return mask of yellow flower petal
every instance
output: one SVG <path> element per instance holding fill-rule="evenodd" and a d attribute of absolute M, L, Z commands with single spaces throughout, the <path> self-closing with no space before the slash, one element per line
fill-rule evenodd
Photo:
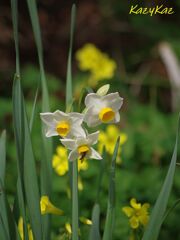
<path fill-rule="evenodd" d="M 41 213 L 42 215 L 50 213 L 53 214 L 58 215 L 62 215 L 65 213 L 62 210 L 54 206 L 50 201 L 48 196 L 42 196 L 40 201 Z"/>
<path fill-rule="evenodd" d="M 139 221 L 137 217 L 133 216 L 133 217 L 129 219 L 131 220 L 129 220 L 131 228 L 136 229 L 139 227 Z"/>
<path fill-rule="evenodd" d="M 124 207 L 123 206 L 122 210 L 126 215 L 127 217 L 131 217 L 134 213 L 134 212 L 133 208 L 132 208 L 128 206 Z"/>
<path fill-rule="evenodd" d="M 68 234 L 71 235 L 72 233 L 72 229 L 70 223 L 66 223 L 65 226 L 65 228 Z"/>
<path fill-rule="evenodd" d="M 130 201 L 130 205 L 135 209 L 140 209 L 141 208 L 141 204 L 139 202 L 138 204 L 135 198 L 132 198 Z"/>
<path fill-rule="evenodd" d="M 24 240 L 24 234 L 23 223 L 23 219 L 24 218 L 20 217 L 18 223 L 18 228 L 19 234 L 22 240 Z M 28 236 L 29 240 L 33 240 L 34 238 L 33 239 L 33 234 L 30 224 L 27 224 Z"/>
<path fill-rule="evenodd" d="M 92 225 L 92 221 L 89 219 L 82 216 L 79 218 L 81 222 L 87 225 Z"/>

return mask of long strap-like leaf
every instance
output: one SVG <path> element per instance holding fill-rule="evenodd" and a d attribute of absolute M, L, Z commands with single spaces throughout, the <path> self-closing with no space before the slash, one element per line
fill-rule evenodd
<path fill-rule="evenodd" d="M 166 210 L 170 194 L 173 182 L 175 172 L 177 157 L 178 141 L 180 133 L 180 117 L 179 119 L 178 126 L 177 130 L 175 147 L 174 148 L 173 154 L 168 171 L 164 182 L 158 197 L 157 199 L 151 215 L 150 218 L 150 220 L 147 227 L 143 237 L 142 240 L 157 240 L 159 235 L 160 230 L 162 223 L 163 218 Z"/>
<path fill-rule="evenodd" d="M 119 137 L 116 142 L 116 143 L 112 159 L 110 175 L 109 188 L 109 193 L 108 204 L 106 218 L 105 227 L 103 236 L 103 240 L 112 240 L 113 238 L 112 239 L 114 225 L 114 221 L 115 205 L 115 172 L 116 160 L 119 146 L 120 138 L 121 137 Z"/>

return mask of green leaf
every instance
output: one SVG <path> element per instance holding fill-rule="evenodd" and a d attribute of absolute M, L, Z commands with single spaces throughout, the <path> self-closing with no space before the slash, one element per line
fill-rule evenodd
<path fill-rule="evenodd" d="M 43 59 L 43 54 L 42 43 L 40 27 L 37 9 L 36 1 L 34 0 L 27 0 L 31 21 L 37 48 L 38 56 L 40 71 L 41 78 L 42 98 L 42 112 L 48 112 L 50 111 L 49 102 L 49 97 L 46 78 L 45 73 Z M 42 124 L 42 142 L 43 142 L 42 146 L 41 175 L 40 177 L 41 181 L 41 195 L 46 195 L 51 196 L 52 182 L 52 168 L 51 164 L 52 152 L 52 140 L 51 138 L 47 139 L 44 135 L 44 127 Z M 50 238 L 50 220 L 48 215 L 44 216 L 43 217 L 43 239 L 49 240 Z"/>
<path fill-rule="evenodd" d="M 13 105 L 13 116 L 14 130 L 15 138 L 17 153 L 17 167 L 18 171 L 17 192 L 17 197 L 20 215 L 25 219 L 26 219 L 25 199 L 24 184 L 24 144 L 25 144 L 24 140 L 25 136 L 24 121 L 23 99 L 23 97 L 21 91 L 20 80 L 20 76 L 15 74 L 13 89 L 13 95 L 12 99 Z M 24 230 L 25 240 L 29 239 L 28 238 L 28 233 L 26 221 L 24 221 Z M 15 89 L 15 82 L 19 83 Z"/>
<path fill-rule="evenodd" d="M 9 231 L 9 227 L 7 215 L 5 200 L 4 187 L 5 170 L 6 162 L 6 133 L 4 130 L 1 135 L 0 142 L 0 179 L 0 222 L 1 222 L 0 226 L 1 238 L 4 239 L 10 239 Z M 2 236 L 3 236 L 5 237 L 2 238 Z"/>
<path fill-rule="evenodd" d="M 180 131 L 180 119 L 179 117 L 178 127 L 176 137 L 176 141 L 174 149 L 173 154 L 168 171 L 164 182 L 158 197 L 157 199 L 151 215 L 150 218 L 149 222 L 147 226 L 144 234 L 142 240 L 157 240 L 159 234 L 163 219 L 167 206 L 171 190 L 173 182 L 175 172 L 177 157 L 178 140 Z"/>
<path fill-rule="evenodd" d="M 71 104 L 73 100 L 72 91 L 72 60 L 72 53 L 73 39 L 75 24 L 76 7 L 74 3 L 71 10 L 71 21 L 70 38 L 70 42 L 68 58 L 67 70 L 66 87 L 66 107 L 67 107 Z"/>
<path fill-rule="evenodd" d="M 13 31 L 15 44 L 16 60 L 16 74 L 19 75 L 20 75 L 20 69 L 19 52 L 19 48 L 18 44 L 19 46 L 18 31 L 18 11 L 17 0 L 11 0 L 12 17 L 13 27 Z"/>
<path fill-rule="evenodd" d="M 2 182 L 3 186 L 4 186 L 5 173 L 6 161 L 6 133 L 7 132 L 3 131 L 0 138 L 0 178 Z"/>
<path fill-rule="evenodd" d="M 100 162 L 100 167 L 98 181 L 97 187 L 98 185 L 97 192 L 96 203 L 94 204 L 92 214 L 92 223 L 93 223 L 91 227 L 89 236 L 89 240 L 93 240 L 95 239 L 100 240 L 101 238 L 99 228 L 100 209 L 99 202 L 101 188 L 102 180 L 104 173 L 105 167 L 105 163 L 106 155 L 105 148 L 103 148 L 102 160 Z"/>
<path fill-rule="evenodd" d="M 32 146 L 30 135 L 29 125 L 28 123 L 27 116 L 25 108 L 24 99 L 21 90 L 20 80 L 16 77 L 14 81 L 13 92 L 13 97 L 14 111 L 15 119 L 19 118 L 22 122 L 23 127 L 23 134 L 19 136 L 22 138 L 19 142 L 24 143 L 23 146 L 24 148 L 20 150 L 23 151 L 23 156 L 21 156 L 23 160 L 23 169 L 21 169 L 22 173 L 22 178 L 24 185 L 27 204 L 27 208 L 28 208 L 30 222 L 33 232 L 35 239 L 42 239 L 42 228 L 41 223 L 40 204 L 40 200 L 38 187 L 34 156 Z M 16 112 L 15 109 L 21 109 L 21 111 Z M 15 129 L 16 127 L 18 129 L 16 125 L 19 123 L 15 122 Z M 16 115 L 20 114 L 20 116 Z"/>
<path fill-rule="evenodd" d="M 119 139 L 117 139 L 113 155 L 111 165 L 110 177 L 109 186 L 109 191 L 108 204 L 106 218 L 105 227 L 103 236 L 103 240 L 111 240 L 112 238 L 114 225 L 114 221 L 115 205 L 115 171 L 116 161 L 118 150 L 120 139 L 120 137 L 117 138 Z"/>
<path fill-rule="evenodd" d="M 100 240 L 101 238 L 99 229 L 99 225 L 100 211 L 100 207 L 98 203 L 95 203 L 94 208 L 93 206 L 92 217 L 92 225 L 90 231 L 89 240 L 95 240 L 93 239 Z"/>
<path fill-rule="evenodd" d="M 5 237 L 0 239 L 8 240 L 12 239 L 17 240 L 19 240 L 19 235 L 17 229 L 17 227 L 15 223 L 14 217 L 12 213 L 8 202 L 6 196 L 5 191 L 4 191 L 1 179 L 0 180 L 0 191 L 1 189 L 0 196 L 0 230 L 2 231 L 0 235 L 1 237 L 1 234 Z"/>
<path fill-rule="evenodd" d="M 32 130 L 33 125 L 35 114 L 37 100 L 39 90 L 38 86 L 37 88 L 34 100 L 32 111 L 30 121 L 30 125 L 29 129 L 30 127 L 30 133 Z"/>

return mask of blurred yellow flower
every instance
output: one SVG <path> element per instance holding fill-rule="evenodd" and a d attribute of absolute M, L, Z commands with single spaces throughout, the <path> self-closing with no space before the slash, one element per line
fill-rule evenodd
<path fill-rule="evenodd" d="M 24 240 L 24 234 L 23 223 L 23 219 L 24 218 L 20 217 L 18 223 L 18 229 L 21 239 Z M 34 239 L 33 236 L 32 230 L 30 224 L 27 224 L 28 236 L 29 240 L 33 240 Z"/>
<path fill-rule="evenodd" d="M 136 229 L 141 225 L 146 226 L 146 225 L 148 222 L 149 218 L 149 214 L 148 210 L 150 206 L 148 203 L 144 203 L 143 206 L 141 203 L 137 203 L 136 199 L 134 198 L 133 197 L 130 201 L 130 206 L 126 206 L 122 208 L 122 210 L 126 215 L 129 219 L 129 222 L 132 229 Z"/>
<path fill-rule="evenodd" d="M 63 215 L 65 213 L 62 210 L 54 206 L 50 201 L 48 196 L 42 196 L 40 202 L 41 213 L 42 215 L 50 213 L 53 214 L 59 215 Z"/>
<path fill-rule="evenodd" d="M 82 216 L 78 219 L 84 224 L 87 225 L 92 225 L 92 221 L 89 219 Z"/>
<path fill-rule="evenodd" d="M 77 59 L 80 70 L 85 71 L 90 71 L 91 75 L 89 83 L 91 84 L 89 85 L 96 85 L 99 80 L 111 79 L 114 75 L 115 70 L 117 66 L 115 61 L 112 59 L 106 54 L 100 51 L 94 44 L 88 43 L 76 52 L 76 59 Z"/>
<path fill-rule="evenodd" d="M 78 190 L 81 191 L 82 191 L 84 187 L 83 184 L 82 180 L 80 176 L 78 176 Z"/>
<path fill-rule="evenodd" d="M 125 133 L 121 133 L 119 129 L 114 125 L 108 125 L 106 129 L 106 131 L 100 131 L 99 136 L 98 147 L 98 151 L 101 155 L 102 153 L 103 148 L 104 146 L 106 150 L 111 156 L 113 153 L 114 149 L 118 136 L 120 136 L 120 146 L 124 145 L 127 140 L 127 135 Z M 117 162 L 120 163 L 120 159 L 121 147 L 119 147 L 117 159 Z"/>
<path fill-rule="evenodd" d="M 63 146 L 58 146 L 56 150 L 56 154 L 54 154 L 52 161 L 52 165 L 56 173 L 61 176 L 65 175 L 68 171 L 68 153 L 67 148 L 66 148 Z M 78 162 L 78 171 L 83 170 L 87 170 L 88 168 L 88 164 L 87 160 L 81 161 L 80 159 Z"/>
<path fill-rule="evenodd" d="M 52 161 L 52 165 L 56 173 L 61 176 L 65 175 L 68 170 L 68 155 L 67 150 L 66 148 L 62 146 L 58 146 L 56 149 L 56 154 L 54 154 Z"/>
<path fill-rule="evenodd" d="M 70 223 L 66 222 L 68 223 L 65 223 L 65 228 L 69 236 L 70 235 L 72 234 L 72 229 Z"/>

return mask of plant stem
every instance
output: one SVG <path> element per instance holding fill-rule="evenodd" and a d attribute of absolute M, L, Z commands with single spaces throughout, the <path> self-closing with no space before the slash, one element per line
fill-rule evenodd
<path fill-rule="evenodd" d="M 78 161 L 75 161 L 72 163 L 73 167 L 73 174 L 72 191 L 72 240 L 78 240 L 78 231 L 79 227 L 78 220 Z"/>

